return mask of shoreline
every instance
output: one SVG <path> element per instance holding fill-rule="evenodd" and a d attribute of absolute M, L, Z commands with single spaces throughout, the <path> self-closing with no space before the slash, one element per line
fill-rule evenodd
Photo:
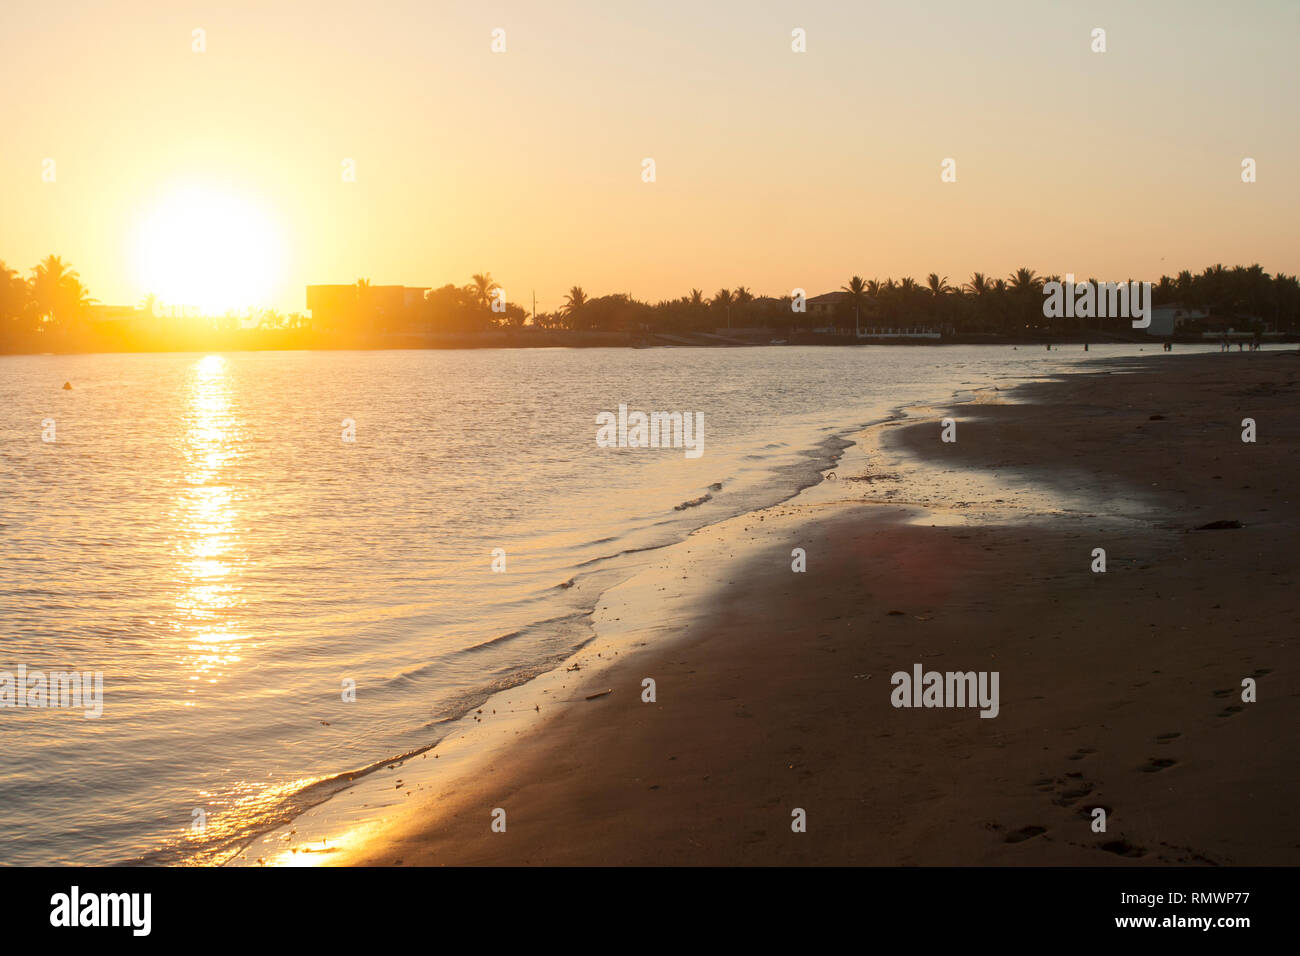
<path fill-rule="evenodd" d="M 619 578 L 613 585 L 577 580 L 577 590 L 595 586 L 595 595 L 583 616 L 604 620 L 592 629 L 592 636 L 579 650 L 554 668 L 515 686 L 495 693 L 463 714 L 440 721 L 451 728 L 440 740 L 405 753 L 375 761 L 360 769 L 317 780 L 313 787 L 328 783 L 335 785 L 327 796 L 292 814 L 286 821 L 216 854 L 216 865 L 313 865 L 335 862 L 330 856 L 356 844 L 362 835 L 385 829 L 394 813 L 402 813 L 403 799 L 443 785 L 457 774 L 471 773 L 502 745 L 482 724 L 479 714 L 491 715 L 499 733 L 517 736 L 533 732 L 539 722 L 528 717 L 562 698 L 568 679 L 555 680 L 556 675 L 594 663 L 602 663 L 648 642 L 629 640 L 616 614 L 600 615 L 598 606 L 606 595 L 626 585 L 634 590 L 645 585 L 631 581 L 641 575 L 670 573 L 674 578 L 681 550 L 710 529 L 780 507 L 815 491 L 822 481 L 856 445 L 844 436 L 860 436 L 906 418 L 908 408 L 921 407 L 915 402 L 885 409 L 883 416 L 853 425 L 820 427 L 809 435 L 809 457 L 817 447 L 825 460 L 815 466 L 818 480 L 799 484 L 771 504 L 710 520 L 680 540 L 607 557 L 608 566 L 595 574 L 598 579 L 612 573 Z M 201 855 L 190 853 L 179 865 L 202 865 Z M 947 396 L 952 402 L 972 390 L 966 386 Z M 430 755 L 440 763 L 407 766 L 409 760 L 428 760 Z M 716 581 L 695 596 L 701 600 L 716 585 Z M 501 720 L 503 716 L 522 713 L 525 718 Z M 152 853 L 128 862 L 145 862 Z"/>
<path fill-rule="evenodd" d="M 1218 356 L 1193 357 L 1120 376 L 1081 372 L 1015 391 L 1035 404 L 973 403 L 959 409 L 960 442 L 945 446 L 958 487 L 973 467 L 1034 470 L 1034 440 L 1074 431 L 1043 469 L 1057 475 L 1052 492 L 1082 492 L 1081 507 L 987 519 L 999 501 L 971 487 L 948 510 L 949 524 L 928 521 L 936 502 L 891 496 L 882 472 L 841 475 L 864 490 L 861 503 L 823 500 L 825 482 L 809 498 L 731 520 L 689 550 L 722 588 L 696 618 L 675 626 L 661 611 L 688 599 L 644 580 L 608 612 L 633 637 L 642 629 L 613 611 L 638 609 L 674 639 L 581 672 L 568 692 L 578 701 L 544 721 L 522 742 L 486 757 L 473 776 L 444 780 L 333 862 L 367 865 L 832 863 L 1019 864 L 1295 863 L 1300 857 L 1300 820 L 1293 809 L 1297 767 L 1287 744 L 1296 713 L 1290 537 L 1297 515 L 1286 488 L 1242 489 L 1251 473 L 1286 474 L 1299 421 L 1284 403 L 1297 378 L 1290 357 L 1257 352 L 1245 362 Z M 987 721 L 968 711 L 892 709 L 888 675 L 918 662 L 1002 671 L 1001 714 Z M 1147 516 L 1086 510 L 1124 484 L 1179 474 L 1165 441 L 1136 433 L 1180 427 L 1184 457 L 1195 451 L 1219 472 L 1153 495 L 1161 510 Z M 1273 441 L 1250 447 L 1254 461 L 1206 430 L 1234 423 L 1218 409 L 1225 392 L 1269 420 Z M 926 454 L 933 471 L 937 445 L 924 420 L 881 425 L 882 449 Z M 1092 500 L 1069 471 L 1084 456 L 1110 480 Z M 1088 554 L 1098 533 L 1105 537 L 1111 562 L 1106 577 L 1088 572 Z M 1264 687 L 1256 704 L 1233 704 L 1234 686 L 1251 674 Z M 1191 533 L 1189 528 L 1239 514 L 1245 529 Z M 788 546 L 798 541 L 808 551 L 808 573 L 791 574 Z M 725 525 L 738 525 L 749 554 L 719 566 L 711 563 L 740 549 Z M 1108 808 L 1108 832 L 1092 834 L 1086 810 Z M 808 833 L 790 832 L 791 808 L 807 810 Z M 644 676 L 657 678 L 657 702 L 640 702 Z M 491 832 L 490 812 L 507 809 L 507 833 Z M 1206 616 L 1224 610 L 1222 630 L 1205 627 Z"/>
<path fill-rule="evenodd" d="M 502 693 L 484 705 L 477 741 L 453 734 L 437 746 L 438 773 L 426 776 L 386 767 L 389 804 L 350 807 L 357 826 L 348 831 L 347 794 L 330 800 L 334 843 L 317 852 L 294 833 L 311 830 L 311 811 L 248 849 L 245 860 L 296 864 L 659 863 L 1294 863 L 1300 856 L 1296 819 L 1278 806 L 1295 774 L 1283 746 L 1296 695 L 1269 691 L 1274 708 L 1291 708 L 1272 722 L 1272 751 L 1285 766 L 1267 776 L 1268 827 L 1248 820 L 1224 843 L 1162 794 L 1190 776 L 1217 808 L 1233 794 L 1222 741 L 1240 738 L 1230 752 L 1251 752 L 1261 724 L 1214 695 L 1234 682 L 1189 691 L 1196 666 L 1150 659 L 1125 669 L 1115 659 L 1155 625 L 1126 627 L 1152 569 L 1177 572 L 1183 522 L 1170 520 L 1167 496 L 1157 491 L 1128 509 L 1106 506 L 1132 497 L 1134 456 L 1107 459 L 1111 476 L 1098 495 L 1079 485 L 1062 453 L 1037 468 L 1022 442 L 1044 434 L 1044 414 L 1101 387 L 1106 371 L 1070 372 L 1007 392 L 983 389 L 966 402 L 943 407 L 960 422 L 949 470 L 936 460 L 933 408 L 878 424 L 834 467 L 841 475 L 770 508 L 711 525 L 659 553 L 644 571 L 606 593 L 595 615 L 597 638 L 564 666 L 530 683 L 531 700 L 566 700 L 535 719 L 496 713 L 524 689 Z M 988 722 L 969 712 L 891 709 L 888 674 L 932 659 L 966 669 L 991 663 L 1003 671 L 1002 715 Z M 1087 572 L 1087 550 L 1063 563 L 1059 550 L 1096 532 L 1106 534 L 1112 563 L 1106 581 L 1129 574 L 1111 608 L 1088 600 L 1099 577 Z M 1160 699 L 1201 737 L 1201 752 L 1186 757 L 1194 731 L 1139 726 L 1137 690 L 1171 682 Z M 1284 355 L 1257 353 L 1247 362 L 1218 355 L 1178 358 L 1243 375 L 1295 378 Z M 1176 365 L 1112 378 L 1126 389 L 1169 391 Z M 1000 588 L 1029 601 L 1042 633 L 993 599 Z M 1201 671 L 1225 664 L 1223 650 L 1202 634 L 1194 639 Z M 1094 804 L 1109 808 L 1108 833 L 1094 836 L 1081 812 Z M 1257 638 L 1251 656 L 1288 654 L 1276 629 Z M 1182 636 L 1205 618 L 1200 607 L 1160 627 Z M 790 835 L 787 804 L 808 809 L 809 833 Z M 1112 416 L 1115 410 L 1084 402 L 1076 426 Z M 1265 583 L 1253 614 L 1285 614 Z M 797 543 L 808 551 L 808 573 L 791 574 L 789 551 Z M 507 834 L 490 832 L 489 810 L 507 809 Z M 1021 461 L 997 431 L 1022 430 Z M 658 681 L 656 703 L 639 701 L 644 675 Z M 1176 575 L 1159 587 L 1197 591 L 1196 580 Z M 1009 633 L 971 633 L 970 621 L 986 621 Z M 1018 546 L 1041 541 L 1052 561 Z M 862 463 L 884 455 L 883 466 L 859 474 Z M 1221 715 L 1200 714 L 1202 697 Z M 1133 685 L 1116 698 L 1117 677 Z M 988 551 L 1012 557 L 991 566 Z"/>
<path fill-rule="evenodd" d="M 496 697 L 487 697 L 423 725 L 422 739 L 408 748 L 365 754 L 357 763 L 314 776 L 306 767 L 295 776 L 306 784 L 283 800 L 290 805 L 273 807 L 241 835 L 214 829 L 216 841 L 194 841 L 186 834 L 150 845 L 116 861 L 126 865 L 157 864 L 192 865 L 256 862 L 278 854 L 278 841 L 291 836 L 298 844 L 309 831 L 328 840 L 387 813 L 395 805 L 386 790 L 402 789 L 401 797 L 423 786 L 409 760 L 429 761 L 428 768 L 448 766 L 447 749 L 467 731 L 478 729 L 476 715 Z M 698 519 L 710 524 L 751 513 L 758 506 L 785 503 L 809 486 L 818 484 L 850 444 L 842 437 L 900 415 L 898 402 L 959 398 L 971 388 L 1009 375 L 1015 381 L 1036 379 L 1085 356 L 1077 355 L 1063 360 L 1037 355 L 1030 363 L 975 377 L 968 371 L 956 379 L 941 379 L 864 402 L 863 397 L 800 419 L 800 430 L 790 433 L 780 447 L 792 449 L 798 464 L 785 464 L 770 472 L 766 494 L 731 501 L 739 485 L 728 482 L 723 511 Z M 588 622 L 596 602 L 612 583 L 633 575 L 662 548 L 678 547 L 685 538 L 677 538 L 604 556 L 599 567 L 582 571 L 565 595 L 577 601 L 570 616 L 587 633 L 579 636 L 583 645 L 591 640 Z M 500 694 L 500 703 L 513 710 L 530 693 L 531 677 Z M 487 745 L 479 734 L 473 744 L 466 742 L 459 746 L 473 750 Z M 528 710 L 540 704 L 545 711 L 549 702 L 544 698 L 528 703 Z M 963 381 L 955 393 L 952 381 Z M 694 521 L 681 530 L 688 535 Z M 545 626 L 550 619 L 526 627 Z M 769 480 L 779 472 L 780 481 Z"/>

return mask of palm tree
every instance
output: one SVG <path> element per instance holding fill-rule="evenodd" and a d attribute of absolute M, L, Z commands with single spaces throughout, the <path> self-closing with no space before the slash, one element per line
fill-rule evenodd
<path fill-rule="evenodd" d="M 689 299 L 689 304 L 693 307 L 701 307 L 706 304 L 702 290 L 694 287 L 691 291 Z"/>
<path fill-rule="evenodd" d="M 1162 304 L 1174 301 L 1176 288 L 1175 281 L 1173 278 L 1167 275 L 1163 275 L 1154 290 L 1156 297 Z"/>
<path fill-rule="evenodd" d="M 0 262 L 0 319 L 19 319 L 27 309 L 30 290 L 17 271 Z"/>
<path fill-rule="evenodd" d="M 855 313 L 855 335 L 860 329 L 860 315 L 861 307 L 866 295 L 866 282 L 859 275 L 854 275 L 847 286 L 843 286 L 840 290 L 849 294 L 849 302 L 853 305 Z"/>
<path fill-rule="evenodd" d="M 981 297 L 990 291 L 990 284 L 986 276 L 980 272 L 973 272 L 970 280 L 963 286 L 963 291 L 967 292 L 977 297 Z"/>
<path fill-rule="evenodd" d="M 569 290 L 566 296 L 564 310 L 565 314 L 571 316 L 580 310 L 587 303 L 588 298 L 582 287 L 576 285 Z"/>
<path fill-rule="evenodd" d="M 1023 267 L 1018 269 L 1010 277 L 1009 287 L 1011 291 L 1025 294 L 1040 292 L 1044 281 L 1032 270 Z"/>
<path fill-rule="evenodd" d="M 741 286 L 736 289 L 732 295 L 733 301 L 736 305 L 743 305 L 752 301 L 754 296 L 745 286 Z"/>
<path fill-rule="evenodd" d="M 1041 293 L 1044 280 L 1031 269 L 1022 267 L 1011 274 L 1006 288 L 1013 296 L 1014 303 L 1011 307 L 1012 318 L 1017 327 L 1026 328 L 1041 322 L 1042 317 L 1041 306 L 1033 300 Z"/>
<path fill-rule="evenodd" d="M 730 317 L 731 307 L 734 301 L 731 293 L 728 289 L 723 288 L 716 293 L 711 302 L 712 307 L 725 310 L 726 319 L 728 328 L 730 328 Z"/>
<path fill-rule="evenodd" d="M 1225 280 L 1226 274 L 1225 267 L 1221 264 L 1217 264 L 1211 267 L 1207 267 L 1199 278 L 1197 284 L 1201 290 L 1200 295 L 1203 305 L 1215 313 L 1232 314 L 1232 306 L 1228 299 Z"/>
<path fill-rule="evenodd" d="M 494 292 L 501 288 L 500 284 L 495 281 L 489 273 L 473 274 L 471 283 L 467 288 L 477 303 L 485 310 L 490 307 Z"/>
<path fill-rule="evenodd" d="M 62 298 L 62 291 L 66 277 L 70 274 L 74 275 L 60 257 L 51 255 L 39 263 L 32 271 L 31 285 L 33 302 L 42 318 L 55 322 Z"/>
<path fill-rule="evenodd" d="M 993 285 L 983 272 L 974 272 L 969 280 L 961 286 L 960 292 L 971 297 L 969 313 L 973 315 L 980 327 L 984 327 L 988 322 L 990 314 L 993 310 Z"/>
<path fill-rule="evenodd" d="M 76 271 L 71 269 L 59 256 L 51 255 L 39 263 L 32 271 L 31 287 L 32 297 L 40 316 L 56 324 L 68 322 L 84 314 L 86 307 L 92 302 Z"/>
<path fill-rule="evenodd" d="M 1248 267 L 1239 267 L 1233 272 L 1238 272 L 1242 287 L 1240 293 L 1246 309 L 1253 318 L 1262 319 L 1269 310 L 1269 306 L 1274 305 L 1273 311 L 1276 313 L 1273 297 L 1272 281 L 1259 264 L 1254 264 Z"/>
<path fill-rule="evenodd" d="M 75 317 L 80 317 L 85 315 L 91 305 L 100 301 L 90 296 L 87 289 L 78 281 L 71 281 L 68 288 L 68 304 L 70 308 L 70 313 Z"/>
<path fill-rule="evenodd" d="M 936 273 L 932 273 L 928 275 L 927 286 L 932 295 L 936 298 L 949 294 L 955 290 L 948 284 L 946 276 L 941 277 Z"/>

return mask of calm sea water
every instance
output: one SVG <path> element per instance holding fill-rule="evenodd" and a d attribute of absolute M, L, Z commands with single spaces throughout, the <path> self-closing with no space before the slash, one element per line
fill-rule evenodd
<path fill-rule="evenodd" d="M 347 776 L 436 743 L 444 725 L 494 693 L 554 666 L 592 637 L 587 617 L 600 591 L 628 573 L 618 556 L 678 540 L 699 525 L 781 500 L 817 479 L 843 445 L 835 438 L 908 402 L 943 399 L 967 385 L 1010 384 L 1090 358 L 1136 353 L 1135 346 L 1061 350 L 943 347 L 441 351 L 0 357 L 0 669 L 102 671 L 103 714 L 88 720 L 81 709 L 0 708 L 0 864 L 221 861 L 245 840 L 345 787 Z M 704 413 L 704 454 L 691 460 L 681 450 L 597 448 L 595 416 L 622 403 L 636 410 Z M 344 681 L 356 681 L 356 702 L 342 701 Z M 505 550 L 505 574 L 491 569 L 497 548 Z M 355 442 L 343 441 L 344 419 L 355 421 Z M 201 836 L 190 828 L 200 810 L 207 821 Z"/>

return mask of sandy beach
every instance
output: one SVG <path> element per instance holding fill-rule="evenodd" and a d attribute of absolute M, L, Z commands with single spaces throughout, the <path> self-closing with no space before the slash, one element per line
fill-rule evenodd
<path fill-rule="evenodd" d="M 1295 864 L 1300 861 L 1299 760 L 1292 745 L 1300 711 L 1296 641 L 1296 474 L 1300 361 L 1294 353 L 1262 352 L 1129 359 L 1052 382 L 979 393 L 948 408 L 921 409 L 860 435 L 829 480 L 784 504 L 703 530 L 601 603 L 596 626 L 624 639 L 617 656 L 594 644 L 560 673 L 566 698 L 468 772 L 446 775 L 339 862 L 368 865 L 563 864 L 976 864 L 1013 865 Z M 892 707 L 891 675 L 917 666 L 943 671 L 997 671 L 1000 709 L 992 720 L 973 709 Z M 956 442 L 940 441 L 943 417 L 956 421 Z M 1255 419 L 1258 441 L 1242 442 L 1242 419 Z M 791 571 L 794 548 L 806 551 L 807 571 Z M 1108 813 L 1104 834 L 1091 828 L 1096 807 Z M 1241 700 L 1245 678 L 1256 681 L 1257 701 Z M 1095 548 L 1106 550 L 1106 573 L 1093 572 Z M 506 811 L 505 833 L 491 828 L 496 807 Z M 796 809 L 806 813 L 806 833 L 791 830 Z M 643 701 L 644 679 L 655 680 L 655 701 Z M 1197 531 L 1211 522 L 1239 522 L 1241 526 Z"/>

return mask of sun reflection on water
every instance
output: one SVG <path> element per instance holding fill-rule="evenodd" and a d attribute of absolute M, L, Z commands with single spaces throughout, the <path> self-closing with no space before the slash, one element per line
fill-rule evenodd
<path fill-rule="evenodd" d="M 225 473 L 236 457 L 233 444 L 237 422 L 231 411 L 225 359 L 214 354 L 195 363 L 189 388 L 189 414 L 183 445 L 187 468 L 180 496 L 178 565 L 177 575 L 185 590 L 178 602 L 178 628 L 189 641 L 183 663 L 193 682 L 214 684 L 227 675 L 225 669 L 239 661 L 240 636 L 231 624 L 230 611 L 239 603 L 239 588 L 234 574 L 237 555 L 236 519 L 239 507 Z"/>

